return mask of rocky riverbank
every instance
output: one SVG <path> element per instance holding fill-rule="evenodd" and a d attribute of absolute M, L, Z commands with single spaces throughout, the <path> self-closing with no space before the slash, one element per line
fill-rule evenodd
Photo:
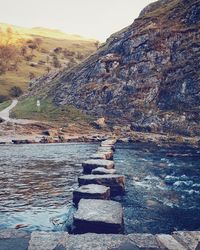
<path fill-rule="evenodd" d="M 128 143 L 129 142 L 149 142 L 154 143 L 158 145 L 164 145 L 168 146 L 176 144 L 180 144 L 191 145 L 197 147 L 200 145 L 200 136 L 191 137 L 169 134 L 150 133 L 144 132 L 140 132 L 132 131 L 129 126 L 125 127 L 114 127 L 110 129 L 96 129 L 88 125 L 88 126 L 80 124 L 70 124 L 66 127 L 60 127 L 53 124 L 47 123 L 39 123 L 39 122 L 31 124 L 16 124 L 8 122 L 3 122 L 5 123 L 0 123 L 0 144 L 5 144 L 12 143 L 16 144 L 37 143 L 46 143 L 81 142 L 98 142 L 108 138 L 113 137 L 117 138 L 118 142 Z"/>

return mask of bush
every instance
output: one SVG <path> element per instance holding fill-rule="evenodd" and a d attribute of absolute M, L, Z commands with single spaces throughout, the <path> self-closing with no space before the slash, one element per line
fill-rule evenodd
<path fill-rule="evenodd" d="M 10 99 L 9 98 L 9 97 L 4 95 L 0 95 L 0 103 L 2 103 Z"/>
<path fill-rule="evenodd" d="M 9 91 L 10 96 L 13 97 L 18 97 L 23 94 L 23 92 L 21 88 L 16 86 L 12 87 Z"/>

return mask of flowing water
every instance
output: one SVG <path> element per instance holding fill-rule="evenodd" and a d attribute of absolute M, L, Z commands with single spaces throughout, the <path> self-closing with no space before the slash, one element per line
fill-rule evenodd
<path fill-rule="evenodd" d="M 200 230 L 200 150 L 183 147 L 160 148 L 150 144 L 138 144 L 116 144 L 115 160 L 116 168 L 119 173 L 126 175 L 126 194 L 122 197 L 115 197 L 115 199 L 121 202 L 124 208 L 125 216 L 125 233 L 139 232 L 158 233 L 168 233 L 175 230 Z M 25 229 L 30 231 L 37 230 L 53 231 L 66 230 L 70 227 L 74 210 L 72 203 L 72 190 L 77 187 L 77 177 L 80 173 L 82 169 L 80 163 L 91 156 L 96 150 L 98 146 L 97 144 L 72 143 L 68 144 L 26 145 L 12 145 L 0 146 L 0 228 L 13 228 L 22 226 L 26 226 Z M 171 157 L 170 153 L 177 154 L 176 157 Z"/>
<path fill-rule="evenodd" d="M 117 197 L 117 200 L 121 201 L 124 207 L 125 213 L 125 229 L 126 233 L 138 232 L 139 233 L 169 233 L 176 230 L 200 230 L 200 149 L 193 150 L 192 148 L 180 147 L 160 148 L 150 144 L 141 144 L 118 144 L 115 156 L 116 167 L 118 171 L 126 176 L 126 194 L 123 198 Z M 176 153 L 176 157 L 169 156 Z"/>

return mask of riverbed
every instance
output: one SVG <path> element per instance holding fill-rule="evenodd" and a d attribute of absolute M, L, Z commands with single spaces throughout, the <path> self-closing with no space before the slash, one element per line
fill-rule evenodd
<path fill-rule="evenodd" d="M 124 210 L 125 233 L 169 233 L 176 230 L 200 230 L 200 224 L 200 150 L 187 147 L 158 147 L 152 144 L 117 144 L 114 159 L 118 173 L 126 175 L 126 194 L 122 197 L 115 197 L 116 200 L 122 203 Z M 0 229 L 7 228 L 24 227 L 29 231 L 39 230 L 52 231 L 58 231 L 69 230 L 71 225 L 74 208 L 72 204 L 72 192 L 77 186 L 77 177 L 81 172 L 81 162 L 87 159 L 96 151 L 98 144 L 80 143 L 69 143 L 71 144 L 21 145 L 6 145 L 0 146 Z"/>

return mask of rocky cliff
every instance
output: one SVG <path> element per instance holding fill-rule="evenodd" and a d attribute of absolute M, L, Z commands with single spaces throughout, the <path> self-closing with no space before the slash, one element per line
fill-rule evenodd
<path fill-rule="evenodd" d="M 39 92 L 41 83 L 45 86 L 45 81 L 50 82 L 53 87 L 49 90 L 48 94 L 52 96 L 57 105 L 69 104 L 81 109 L 88 113 L 98 117 L 104 116 L 114 123 L 119 124 L 129 124 L 133 130 L 142 131 L 178 133 L 188 135 L 200 135 L 200 0 L 161 0 L 147 6 L 133 24 L 121 31 L 112 35 L 105 44 L 101 46 L 97 52 L 77 67 L 70 71 L 64 70 L 54 77 L 48 76 L 35 82 L 30 90 L 30 94 Z"/>

